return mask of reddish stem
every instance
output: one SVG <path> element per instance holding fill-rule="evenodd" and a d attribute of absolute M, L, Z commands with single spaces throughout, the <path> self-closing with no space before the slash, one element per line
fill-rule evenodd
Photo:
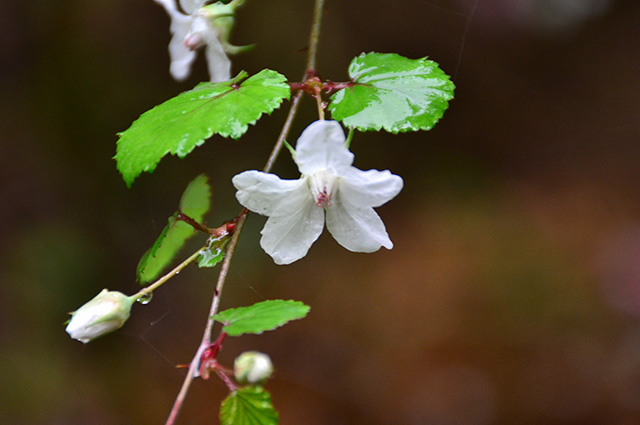
<path fill-rule="evenodd" d="M 212 358 L 216 358 L 218 353 L 222 347 L 222 343 L 227 335 L 227 333 L 222 331 L 211 347 L 212 348 L 211 353 Z"/>
<path fill-rule="evenodd" d="M 190 225 L 195 229 L 209 235 L 217 238 L 221 238 L 232 234 L 235 228 L 236 228 L 237 222 L 241 216 L 247 215 L 248 211 L 246 207 L 240 214 L 231 220 L 224 223 L 219 227 L 215 228 L 209 228 L 199 223 L 195 220 L 179 210 L 176 216 L 177 220 L 183 221 Z"/>
<path fill-rule="evenodd" d="M 195 229 L 204 233 L 209 234 L 210 234 L 211 230 L 207 227 L 197 222 L 197 221 L 183 213 L 183 212 L 179 210 L 176 217 L 177 220 L 183 221 L 190 225 Z"/>
<path fill-rule="evenodd" d="M 216 368 L 215 371 L 218 376 L 225 384 L 230 392 L 232 392 L 238 389 L 238 385 L 234 382 L 233 382 L 229 376 L 228 371 L 220 366 L 220 368 Z"/>
<path fill-rule="evenodd" d="M 348 88 L 350 88 L 356 85 L 356 83 L 349 81 L 351 82 L 335 82 L 327 81 L 323 83 L 322 90 L 330 94 L 341 89 Z"/>
<path fill-rule="evenodd" d="M 307 91 L 307 87 L 305 82 L 287 82 L 290 87 L 291 90 L 293 91 L 298 90 L 302 90 Z"/>
<path fill-rule="evenodd" d="M 322 91 L 331 94 L 339 90 L 346 88 L 350 88 L 356 85 L 356 83 L 351 81 L 347 82 L 334 82 L 330 81 L 320 82 L 318 75 L 313 75 L 302 82 L 287 82 L 292 91 L 301 90 L 315 97 Z"/>
<path fill-rule="evenodd" d="M 222 367 L 217 362 L 217 355 L 222 347 L 222 343 L 227 334 L 225 332 L 221 332 L 216 341 L 212 343 L 205 349 L 200 358 L 198 366 L 200 375 L 205 380 L 209 378 L 209 371 L 213 370 L 216 371 L 216 369 Z"/>

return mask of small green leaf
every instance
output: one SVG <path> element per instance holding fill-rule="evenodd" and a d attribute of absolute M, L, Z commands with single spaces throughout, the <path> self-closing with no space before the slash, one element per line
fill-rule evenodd
<path fill-rule="evenodd" d="M 414 60 L 395 54 L 368 53 L 356 57 L 349 66 L 349 74 L 353 85 L 340 90 L 331 96 L 329 107 L 333 119 L 340 120 L 347 127 L 363 131 L 378 131 L 382 129 L 393 133 L 431 129 L 443 115 L 448 106 L 448 101 L 452 99 L 455 86 L 435 62 L 423 58 Z"/>
<path fill-rule="evenodd" d="M 183 221 L 177 219 L 178 211 L 168 219 L 167 224 L 154 244 L 143 256 L 139 262 L 137 269 L 137 279 L 141 284 L 145 284 L 157 278 L 162 271 L 174 258 L 187 239 L 195 234 L 193 227 Z M 187 187 L 180 201 L 180 211 L 200 223 L 209 208 L 211 192 L 206 175 L 198 175 Z"/>
<path fill-rule="evenodd" d="M 230 393 L 223 401 L 220 408 L 220 421 L 221 425 L 277 425 L 279 422 L 279 416 L 272 403 L 270 394 L 260 386 L 254 387 L 242 387 Z"/>
<path fill-rule="evenodd" d="M 180 200 L 179 207 L 180 211 L 199 222 L 209 209 L 210 205 L 211 191 L 207 176 L 202 173 L 189 183 Z"/>
<path fill-rule="evenodd" d="M 152 172 L 161 159 L 168 153 L 182 158 L 214 134 L 239 139 L 248 129 L 248 125 L 252 125 L 265 113 L 269 114 L 290 96 L 290 89 L 284 76 L 274 71 L 266 69 L 247 79 L 248 74 L 243 71 L 234 79 L 226 82 L 216 83 L 207 82 L 199 84 L 193 89 L 166 101 L 143 114 L 124 132 L 120 133 L 115 157 L 118 169 L 121 173 L 126 184 L 130 187 L 137 176 L 144 171 Z"/>
<path fill-rule="evenodd" d="M 229 309 L 212 316 L 215 320 L 224 324 L 223 331 L 230 336 L 238 336 L 244 334 L 261 334 L 262 332 L 272 330 L 283 325 L 292 320 L 300 319 L 306 316 L 310 308 L 302 303 L 297 301 L 289 300 L 269 300 L 257 303 L 251 306 Z"/>
<path fill-rule="evenodd" d="M 212 248 L 208 248 L 200 252 L 200 256 L 198 258 L 198 266 L 201 268 L 207 267 L 207 268 L 216 266 L 219 262 L 223 260 L 224 256 L 224 250 L 219 247 Z"/>

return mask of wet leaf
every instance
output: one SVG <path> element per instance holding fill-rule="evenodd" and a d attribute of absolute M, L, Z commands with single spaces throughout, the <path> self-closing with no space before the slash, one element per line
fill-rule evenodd
<path fill-rule="evenodd" d="M 436 63 L 426 59 L 410 59 L 396 54 L 368 53 L 356 57 L 349 66 L 349 74 L 353 84 L 349 87 L 340 90 L 331 96 L 331 102 L 328 107 L 334 119 L 342 121 L 345 126 L 362 131 L 378 131 L 382 129 L 393 133 L 431 129 L 443 115 L 448 106 L 448 101 L 453 98 L 454 85 Z"/>
<path fill-rule="evenodd" d="M 209 82 L 201 83 L 191 90 L 183 93 L 157 106 L 143 114 L 132 124 L 130 128 L 119 134 L 116 156 L 117 166 L 127 186 L 131 186 L 135 178 L 144 171 L 152 173 L 160 160 L 168 153 L 183 158 L 214 134 L 238 139 L 265 113 L 269 114 L 281 105 L 282 101 L 290 97 L 290 90 L 285 77 L 277 72 L 266 69 L 247 79 L 248 74 L 243 71 L 235 78 L 227 82 L 213 83 Z"/>

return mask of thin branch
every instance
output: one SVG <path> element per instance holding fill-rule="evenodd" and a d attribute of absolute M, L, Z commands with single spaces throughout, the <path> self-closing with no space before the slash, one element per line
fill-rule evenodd
<path fill-rule="evenodd" d="M 221 296 L 228 273 L 232 258 L 245 222 L 248 216 L 248 210 L 245 209 L 238 218 L 232 238 L 226 248 L 225 257 L 218 278 L 202 340 L 189 366 L 187 374 L 165 425 L 174 425 L 185 399 L 193 379 L 199 376 L 200 361 L 205 350 L 210 346 L 213 327 L 215 322 L 212 318 L 218 311 Z M 290 109 L 279 136 L 269 156 L 263 169 L 264 172 L 270 172 L 274 165 L 290 132 L 292 124 L 298 110 L 303 91 L 299 90 L 293 97 Z M 314 72 L 315 68 L 322 14 L 324 9 L 324 0 L 315 0 L 314 14 L 310 37 L 307 64 L 305 77 Z"/>
<path fill-rule="evenodd" d="M 319 42 L 322 17 L 324 10 L 324 4 L 325 0 L 315 0 L 313 20 L 310 34 L 308 55 L 307 62 L 307 73 L 315 71 L 316 67 L 317 51 Z"/>
<path fill-rule="evenodd" d="M 176 275 L 189 264 L 195 260 L 206 247 L 206 245 L 198 250 L 185 260 L 169 272 L 160 278 L 152 284 L 144 288 L 131 297 L 136 299 L 140 298 L 152 292 L 171 278 Z"/>
<path fill-rule="evenodd" d="M 195 354 L 190 363 L 189 368 L 184 380 L 181 388 L 175 400 L 169 416 L 165 425 L 174 425 L 178 415 L 181 409 L 193 379 L 199 376 L 199 368 L 202 355 L 211 343 L 211 338 L 214 322 L 212 318 L 217 312 L 219 307 L 221 295 L 235 249 L 244 224 L 248 215 L 248 211 L 246 209 L 239 217 L 236 224 L 232 238 L 227 246 L 224 260 L 221 267 L 205 328 L 202 340 Z M 291 125 L 299 107 L 299 103 L 302 96 L 303 92 L 299 91 L 294 97 L 287 117 L 280 134 L 264 168 L 264 172 L 269 172 L 272 168 L 282 148 L 291 128 Z"/>
<path fill-rule="evenodd" d="M 196 370 L 199 366 L 200 359 L 206 347 L 201 344 L 195 354 L 189 366 L 189 368 L 182 386 L 175 400 L 171 411 L 165 425 L 174 425 L 176 420 L 190 387 L 191 383 L 195 377 Z"/>
<path fill-rule="evenodd" d="M 301 89 L 293 96 L 291 107 L 288 114 L 280 134 L 264 166 L 263 170 L 266 174 L 271 171 L 289 133 L 294 119 L 299 107 L 299 103 L 304 93 Z"/>
<path fill-rule="evenodd" d="M 322 98 L 320 93 L 319 92 L 316 96 L 317 111 L 318 111 L 319 120 L 324 120 L 324 108 Z"/>
<path fill-rule="evenodd" d="M 196 230 L 197 230 L 206 234 L 211 234 L 211 229 L 197 222 L 197 221 L 185 214 L 181 211 L 179 209 L 176 219 L 184 222 L 190 225 Z"/>
<path fill-rule="evenodd" d="M 233 236 L 227 246 L 225 255 L 217 281 L 215 291 L 205 329 L 203 333 L 202 345 L 206 345 L 207 348 L 211 343 L 211 338 L 214 322 L 215 322 L 212 317 L 217 313 L 220 301 L 221 295 L 226 279 L 232 258 L 245 222 L 249 212 L 245 210 L 239 217 L 237 221 Z"/>

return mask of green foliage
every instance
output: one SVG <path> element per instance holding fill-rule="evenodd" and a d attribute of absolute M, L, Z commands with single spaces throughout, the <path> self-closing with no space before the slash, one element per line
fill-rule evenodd
<path fill-rule="evenodd" d="M 272 403 L 270 394 L 260 386 L 240 388 L 230 393 L 221 404 L 220 413 L 220 421 L 221 425 L 277 425 L 279 421 L 279 416 Z"/>
<path fill-rule="evenodd" d="M 207 176 L 205 174 L 201 174 L 192 180 L 188 185 L 180 199 L 179 207 L 180 211 L 197 221 L 201 221 L 203 215 L 208 211 L 210 206 L 211 190 L 209 185 Z"/>
<path fill-rule="evenodd" d="M 141 284 L 145 284 L 157 278 L 163 269 L 170 263 L 189 237 L 194 236 L 194 230 L 192 226 L 178 219 L 178 211 L 168 218 L 167 224 L 154 244 L 143 256 L 139 262 L 137 269 L 137 279 Z M 209 209 L 211 192 L 206 175 L 199 175 L 188 185 L 181 198 L 179 206 L 180 211 L 200 223 L 203 217 Z"/>
<path fill-rule="evenodd" d="M 257 303 L 251 306 L 228 309 L 213 316 L 214 319 L 224 324 L 223 331 L 230 336 L 238 336 L 244 334 L 261 334 L 262 332 L 272 330 L 283 325 L 292 320 L 304 318 L 307 314 L 310 308 L 302 303 L 297 301 L 289 300 L 269 300 Z"/>
<path fill-rule="evenodd" d="M 382 129 L 393 133 L 431 129 L 442 116 L 448 105 L 448 101 L 453 98 L 454 85 L 436 63 L 425 58 L 413 60 L 396 54 L 367 53 L 356 57 L 349 66 L 349 74 L 353 85 L 340 90 L 331 96 L 329 107 L 333 119 L 342 121 L 345 126 L 362 131 L 378 131 Z"/>
<path fill-rule="evenodd" d="M 182 158 L 214 134 L 239 139 L 248 129 L 248 125 L 253 124 L 265 113 L 269 114 L 280 106 L 283 100 L 289 98 L 290 90 L 285 77 L 277 72 L 266 69 L 247 79 L 248 74 L 243 71 L 234 79 L 226 82 L 214 83 L 209 82 L 201 83 L 191 90 L 183 93 L 157 106 L 143 114 L 125 131 L 120 133 L 115 157 L 118 169 L 121 173 L 126 184 L 130 186 L 138 175 L 144 171 L 152 172 L 163 157 L 169 153 Z"/>
<path fill-rule="evenodd" d="M 213 267 L 223 260 L 224 256 L 224 250 L 217 246 L 215 247 L 210 247 L 200 252 L 200 256 L 198 258 L 198 266 L 201 268 L 206 267 L 208 268 Z"/>

